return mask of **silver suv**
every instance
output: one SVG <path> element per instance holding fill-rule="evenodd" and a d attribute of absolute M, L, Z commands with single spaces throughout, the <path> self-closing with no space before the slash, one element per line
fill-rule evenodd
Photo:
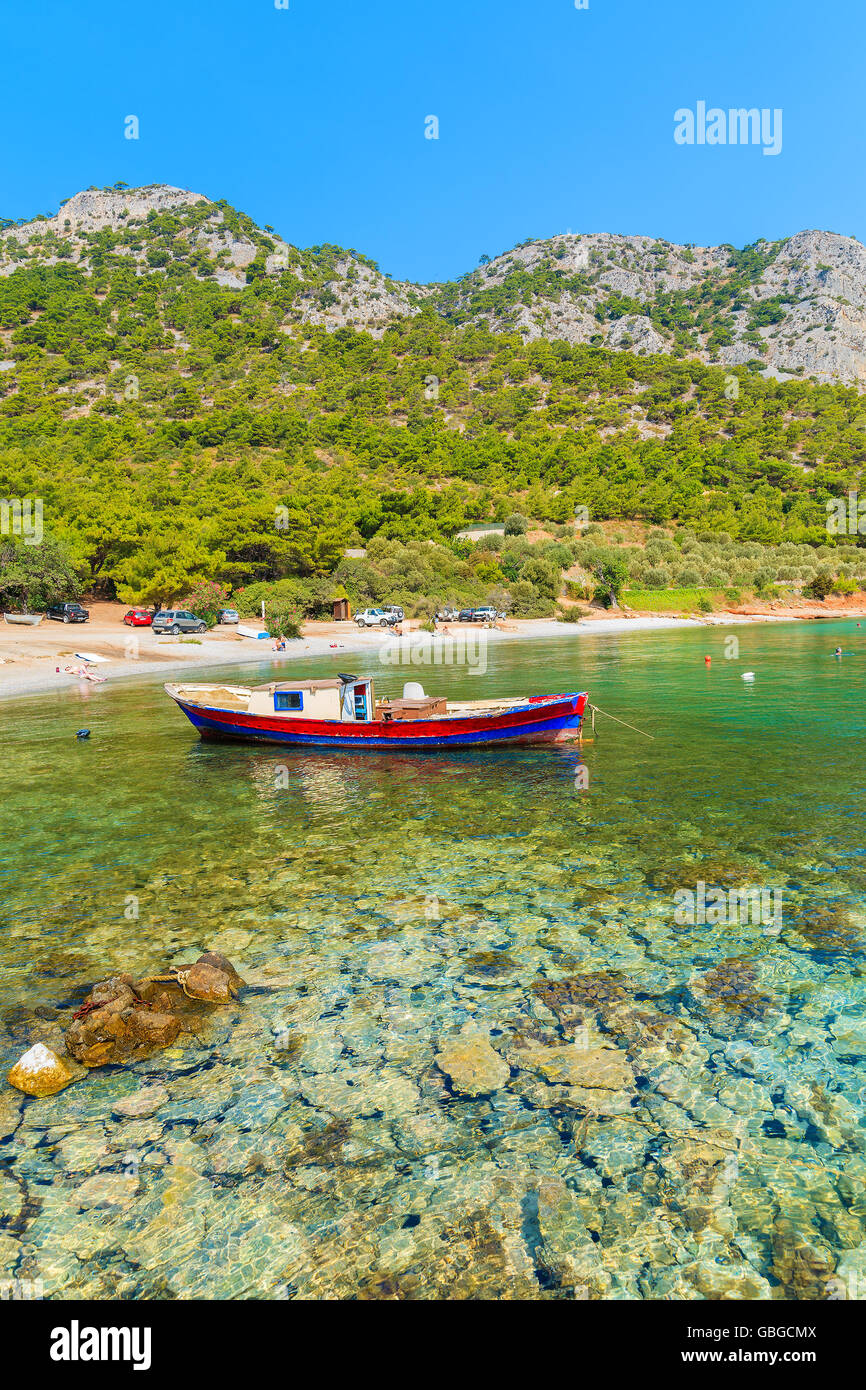
<path fill-rule="evenodd" d="M 154 616 L 152 623 L 152 632 L 157 633 L 168 633 L 175 635 L 185 632 L 204 633 L 207 629 L 206 622 L 189 611 L 183 610 L 159 610 Z"/>

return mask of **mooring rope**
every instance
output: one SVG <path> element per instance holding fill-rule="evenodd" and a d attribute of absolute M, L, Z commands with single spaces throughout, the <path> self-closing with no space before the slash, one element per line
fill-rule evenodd
<path fill-rule="evenodd" d="M 609 713 L 600 709 L 601 708 L 590 703 L 590 708 L 592 712 L 592 727 L 594 732 L 594 717 L 597 712 L 621 724 L 625 727 L 652 740 L 654 739 L 654 735 L 645 732 Z"/>

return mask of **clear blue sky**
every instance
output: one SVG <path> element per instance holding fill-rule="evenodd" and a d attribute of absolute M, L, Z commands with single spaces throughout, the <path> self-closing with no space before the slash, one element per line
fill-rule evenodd
<path fill-rule="evenodd" d="M 530 236 L 543 237 L 567 230 L 639 233 L 702 244 L 747 242 L 818 226 L 864 239 L 866 126 L 862 110 L 866 22 L 862 0 L 726 0 L 590 0 L 586 11 L 565 0 L 291 0 L 283 11 L 270 0 L 84 0 L 41 0 L 5 7 L 0 95 L 0 214 L 15 217 L 55 211 L 60 199 L 92 184 L 168 182 L 228 201 L 300 246 L 332 241 L 364 251 L 394 275 L 419 280 L 447 279 Z M 702 100 L 710 106 L 783 108 L 783 149 L 775 158 L 754 147 L 680 147 L 673 142 L 674 111 Z M 140 119 L 140 140 L 125 140 L 122 122 L 131 113 Z M 424 139 L 425 116 L 440 119 L 439 141 Z"/>

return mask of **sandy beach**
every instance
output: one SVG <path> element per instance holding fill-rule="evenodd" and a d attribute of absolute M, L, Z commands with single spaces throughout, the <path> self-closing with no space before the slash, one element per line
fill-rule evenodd
<path fill-rule="evenodd" d="M 305 622 L 302 639 L 289 642 L 286 651 L 276 656 L 269 641 L 242 636 L 232 627 L 220 627 L 199 638 L 156 636 L 148 627 L 129 628 L 122 623 L 125 605 L 98 602 L 87 605 L 92 619 L 86 624 L 68 626 L 46 619 L 37 627 L 8 626 L 0 619 L 0 700 L 68 688 L 84 683 L 63 668 L 82 666 L 76 652 L 104 658 L 90 668 L 107 682 L 160 677 L 169 680 L 180 673 L 189 674 L 215 667 L 313 659 L 339 653 L 368 655 L 378 660 L 382 644 L 395 641 L 391 634 L 375 629 L 360 629 L 352 622 Z M 529 640 L 553 637 L 563 638 L 694 627 L 713 627 L 754 622 L 866 617 L 866 608 L 847 599 L 823 603 L 767 604 L 696 616 L 595 611 L 573 624 L 550 619 L 510 619 L 489 630 L 470 624 L 445 623 L 439 630 L 445 636 L 469 635 L 476 642 L 483 631 L 485 641 Z M 404 634 L 418 631 L 420 623 L 406 620 L 401 626 Z"/>

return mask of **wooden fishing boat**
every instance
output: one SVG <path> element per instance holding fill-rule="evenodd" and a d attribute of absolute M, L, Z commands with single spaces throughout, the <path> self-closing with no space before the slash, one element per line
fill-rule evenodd
<path fill-rule="evenodd" d="M 43 615 L 39 614 L 14 614 L 4 613 L 4 621 L 8 624 L 34 626 L 39 625 L 43 619 Z"/>
<path fill-rule="evenodd" d="M 198 684 L 167 684 L 165 688 L 203 738 L 350 748 L 422 750 L 490 744 L 548 742 L 578 737 L 588 699 L 586 692 L 457 702 L 425 695 L 419 684 L 407 685 L 401 699 L 375 699 L 372 679 L 341 675 L 336 678 L 278 682 L 252 687 Z"/>

